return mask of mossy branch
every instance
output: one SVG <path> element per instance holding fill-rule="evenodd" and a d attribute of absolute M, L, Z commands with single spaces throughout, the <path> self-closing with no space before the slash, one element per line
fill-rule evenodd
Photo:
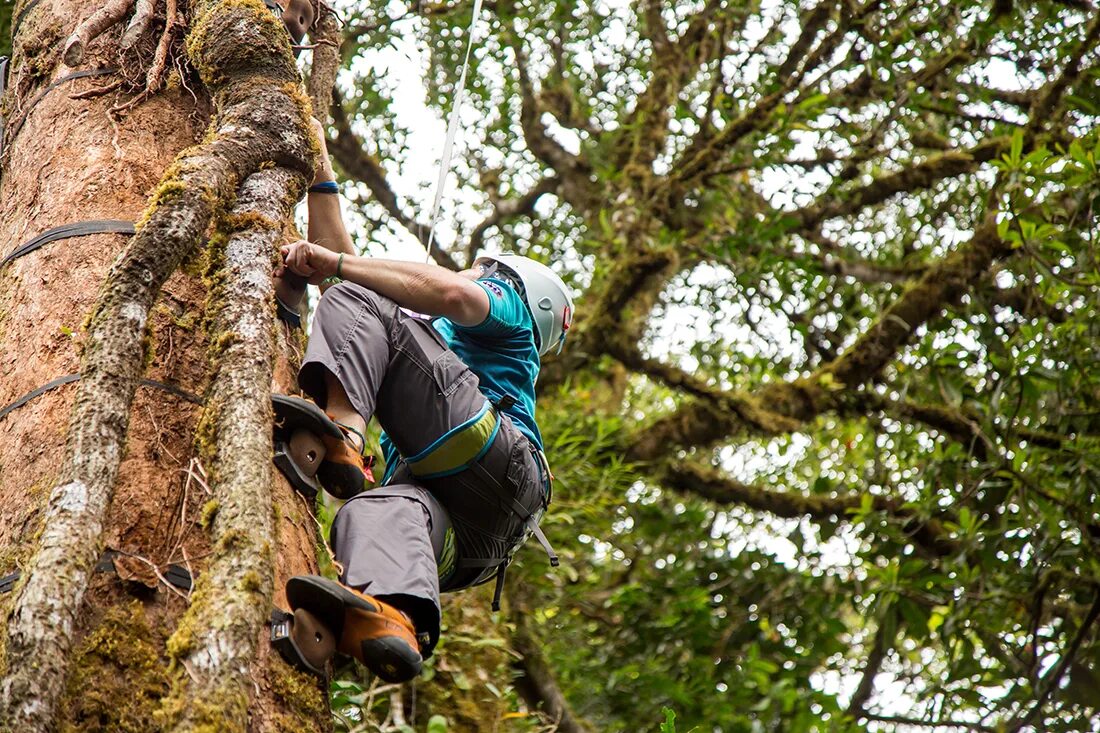
<path fill-rule="evenodd" d="M 211 325 L 211 379 L 200 434 L 212 439 L 198 448 L 211 459 L 211 488 L 216 509 L 209 521 L 213 554 L 198 581 L 189 608 L 169 642 L 170 653 L 179 665 L 174 693 L 162 704 L 162 713 L 175 731 L 192 730 L 200 724 L 216 725 L 219 731 L 247 729 L 247 705 L 252 685 L 247 673 L 272 599 L 276 534 L 271 485 L 271 384 L 274 361 L 274 321 L 271 261 L 282 235 L 282 224 L 290 215 L 305 183 L 300 175 L 281 167 L 258 171 L 244 182 L 231 216 L 223 223 L 248 222 L 246 227 L 228 234 L 219 232 L 212 244 L 208 318 Z"/>
<path fill-rule="evenodd" d="M 666 454 L 670 445 L 687 448 L 709 445 L 749 426 L 758 432 L 771 435 L 777 428 L 788 432 L 828 410 L 840 407 L 844 399 L 856 399 L 855 389 L 879 374 L 909 342 L 920 327 L 968 292 L 996 259 L 1007 255 L 1012 250 L 997 234 L 994 218 L 990 215 L 977 229 L 969 242 L 928 269 L 923 277 L 901 294 L 874 324 L 870 327 L 839 357 L 807 377 L 765 386 L 752 394 L 752 401 L 768 408 L 755 414 L 765 421 L 755 425 L 745 420 L 745 416 L 722 408 L 723 404 L 746 402 L 748 395 L 711 390 L 711 395 L 690 403 L 644 428 L 627 442 L 632 460 L 647 461 Z"/>
<path fill-rule="evenodd" d="M 7 632 L 7 675 L 3 682 L 0 728 L 34 732 L 52 730 L 55 711 L 69 665 L 77 617 L 94 566 L 102 548 L 102 533 L 125 443 L 133 396 L 144 366 L 143 340 L 148 315 L 164 282 L 199 245 L 213 216 L 233 199 L 237 184 L 269 160 L 292 167 L 303 178 L 313 172 L 306 103 L 297 90 L 298 75 L 285 30 L 259 0 L 207 0 L 194 6 L 195 23 L 186 43 L 190 59 L 215 97 L 218 110 L 209 141 L 187 151 L 166 171 L 133 239 L 109 273 L 92 312 L 77 396 L 70 419 L 66 455 L 50 498 L 37 551 L 26 571 L 27 580 L 16 600 Z"/>

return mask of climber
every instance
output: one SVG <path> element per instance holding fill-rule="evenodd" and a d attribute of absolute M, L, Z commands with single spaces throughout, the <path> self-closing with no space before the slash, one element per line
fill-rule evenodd
<path fill-rule="evenodd" d="M 297 241 L 282 248 L 284 261 L 275 274 L 296 273 L 315 285 L 342 279 L 322 293 L 298 379 L 301 388 L 314 402 L 284 396 L 275 400 L 277 430 L 311 437 L 316 450 L 296 468 L 303 474 L 313 474 L 328 493 L 347 500 L 332 523 L 331 545 L 342 570 L 339 583 L 317 576 L 291 577 L 285 589 L 297 623 L 310 632 L 297 638 L 304 647 L 330 633 L 328 644 L 303 652 L 317 668 L 333 647 L 358 659 L 387 682 L 405 681 L 416 676 L 438 640 L 440 625 L 439 594 L 497 579 L 494 608 L 498 607 L 505 566 L 525 539 L 533 533 L 556 564 L 557 559 L 537 524 L 550 502 L 551 478 L 535 416 L 534 388 L 543 355 L 561 348 L 571 322 L 573 305 L 567 287 L 547 266 L 517 255 L 479 256 L 471 269 L 458 273 L 432 265 L 353 256 L 334 195 L 335 186 L 321 135 L 322 159 L 310 197 L 310 233 L 323 232 L 322 242 Z M 366 422 L 374 415 L 382 426 L 386 472 L 380 487 L 363 493 L 370 467 L 364 458 Z M 302 477 L 288 471 L 292 483 Z"/>

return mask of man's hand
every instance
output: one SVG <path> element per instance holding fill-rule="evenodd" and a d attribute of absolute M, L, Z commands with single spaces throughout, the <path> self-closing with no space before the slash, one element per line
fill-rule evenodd
<path fill-rule="evenodd" d="M 307 278 L 309 283 L 313 285 L 320 285 L 326 278 L 336 275 L 336 271 L 339 264 L 339 254 L 304 240 L 300 240 L 287 245 L 283 245 L 280 249 L 284 262 L 275 271 L 275 276 L 282 276 L 287 270 Z"/>
<path fill-rule="evenodd" d="M 335 176 L 327 148 L 324 128 L 320 121 L 313 117 L 310 118 L 312 131 L 318 142 L 320 150 L 320 154 L 315 171 L 313 185 L 322 182 L 335 180 Z"/>

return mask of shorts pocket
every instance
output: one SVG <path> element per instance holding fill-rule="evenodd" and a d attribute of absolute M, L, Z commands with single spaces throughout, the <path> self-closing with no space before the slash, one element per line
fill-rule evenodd
<path fill-rule="evenodd" d="M 432 363 L 431 369 L 433 380 L 440 395 L 445 396 L 451 396 L 472 375 L 472 371 L 452 352 L 448 350 L 440 354 Z"/>

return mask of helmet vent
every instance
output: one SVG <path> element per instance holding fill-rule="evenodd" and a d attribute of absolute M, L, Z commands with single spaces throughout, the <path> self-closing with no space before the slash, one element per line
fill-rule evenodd
<path fill-rule="evenodd" d="M 551 299 L 548 297 L 543 297 L 537 302 L 539 309 L 547 311 L 551 311 L 553 307 Z"/>

